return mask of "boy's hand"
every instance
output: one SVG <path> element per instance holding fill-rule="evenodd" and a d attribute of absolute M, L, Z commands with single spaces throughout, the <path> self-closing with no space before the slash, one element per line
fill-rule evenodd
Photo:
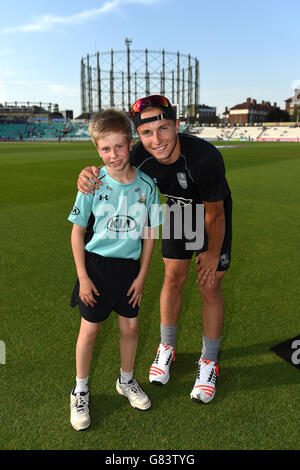
<path fill-rule="evenodd" d="M 103 185 L 102 184 L 102 182 L 98 179 L 99 173 L 99 167 L 94 166 L 90 166 L 83 169 L 79 175 L 77 183 L 77 186 L 78 190 L 84 194 L 86 194 L 90 193 L 94 194 L 93 188 L 94 189 L 99 189 L 99 186 Z M 89 180 L 91 179 L 95 184 L 94 184 Z"/>
<path fill-rule="evenodd" d="M 128 303 L 131 304 L 132 302 L 132 307 L 134 308 L 137 304 L 140 306 L 144 289 L 145 279 L 138 276 L 133 282 L 130 288 L 127 293 L 127 297 L 128 296 L 132 295 Z"/>
<path fill-rule="evenodd" d="M 94 297 L 93 293 L 98 296 L 101 294 L 99 292 L 92 281 L 89 277 L 85 277 L 87 278 L 83 278 L 79 279 L 79 296 L 83 303 L 87 306 L 89 306 L 94 307 L 94 306 L 97 302 Z"/>

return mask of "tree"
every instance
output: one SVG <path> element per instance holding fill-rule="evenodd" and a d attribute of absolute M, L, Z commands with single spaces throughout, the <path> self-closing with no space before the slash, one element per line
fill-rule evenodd
<path fill-rule="evenodd" d="M 266 119 L 267 122 L 288 122 L 290 121 L 290 117 L 288 112 L 285 111 L 278 108 L 269 112 L 269 113 Z"/>
<path fill-rule="evenodd" d="M 294 106 L 293 119 L 294 122 L 299 122 L 300 114 L 300 105 L 299 107 L 296 103 Z"/>

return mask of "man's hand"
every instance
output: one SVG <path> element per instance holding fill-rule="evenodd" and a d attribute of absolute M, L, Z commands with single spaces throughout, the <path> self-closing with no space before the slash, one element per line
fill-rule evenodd
<path fill-rule="evenodd" d="M 78 190 L 84 194 L 86 194 L 90 193 L 94 194 L 93 188 L 94 189 L 99 189 L 99 186 L 103 185 L 102 184 L 102 182 L 98 179 L 99 173 L 99 167 L 94 166 L 90 166 L 83 169 L 79 175 L 77 183 L 77 186 Z M 94 183 L 94 184 L 90 181 L 91 179 Z"/>
<path fill-rule="evenodd" d="M 211 255 L 208 251 L 199 254 L 196 258 L 197 265 L 196 270 L 198 274 L 197 277 L 197 282 L 203 285 L 207 282 L 211 285 L 213 285 L 215 281 L 216 273 L 219 261 L 219 257 Z"/>

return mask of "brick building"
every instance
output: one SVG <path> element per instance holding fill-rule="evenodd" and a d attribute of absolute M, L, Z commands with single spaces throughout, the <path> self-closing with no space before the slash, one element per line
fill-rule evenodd
<path fill-rule="evenodd" d="M 213 107 L 209 106 L 202 104 L 204 105 L 199 105 L 197 109 L 196 120 L 200 123 L 216 123 L 218 122 L 218 118 L 216 114 L 216 107 Z"/>
<path fill-rule="evenodd" d="M 299 108 L 300 110 L 300 89 L 298 88 L 299 89 L 295 89 L 294 94 L 292 97 L 286 100 L 285 99 L 286 107 L 285 109 L 289 114 L 292 119 L 294 117 L 295 109 L 296 105 L 298 110 Z M 299 119 L 300 112 L 298 112 L 298 118 Z"/>
<path fill-rule="evenodd" d="M 272 106 L 270 102 L 261 101 L 261 103 L 257 103 L 256 99 L 247 98 L 246 102 L 242 103 L 230 108 L 229 113 L 229 123 L 247 123 L 251 124 L 257 122 L 259 123 L 267 121 L 269 113 L 275 110 L 278 110 L 277 104 L 275 102 Z"/>

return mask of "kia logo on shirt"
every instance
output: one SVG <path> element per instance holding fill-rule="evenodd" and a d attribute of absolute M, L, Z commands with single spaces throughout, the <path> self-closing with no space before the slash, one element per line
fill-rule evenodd
<path fill-rule="evenodd" d="M 118 232 L 128 232 L 133 230 L 137 227 L 137 223 L 136 222 L 132 217 L 125 215 L 118 215 L 111 218 L 110 218 L 107 224 L 107 228 L 111 231 Z"/>

